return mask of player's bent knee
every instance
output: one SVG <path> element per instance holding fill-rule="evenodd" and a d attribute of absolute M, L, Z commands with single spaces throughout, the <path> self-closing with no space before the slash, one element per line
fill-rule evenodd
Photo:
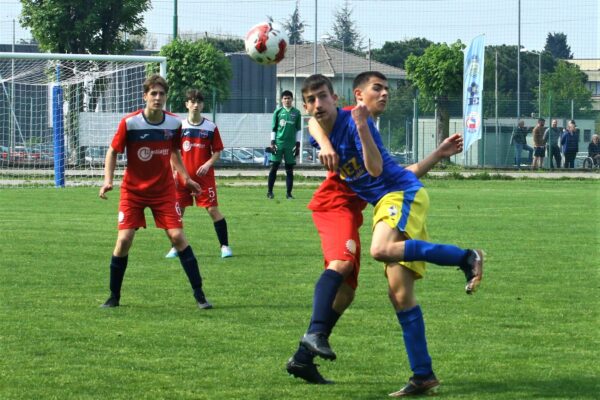
<path fill-rule="evenodd" d="M 349 276 L 353 271 L 354 269 L 354 264 L 352 261 L 342 260 L 332 260 L 327 267 L 327 268 L 335 271 L 339 273 L 345 277 Z"/>
<path fill-rule="evenodd" d="M 378 245 L 372 245 L 370 249 L 370 253 L 373 258 L 378 261 L 382 261 L 384 262 L 389 260 L 389 256 L 390 256 L 388 248 L 388 246 Z"/>

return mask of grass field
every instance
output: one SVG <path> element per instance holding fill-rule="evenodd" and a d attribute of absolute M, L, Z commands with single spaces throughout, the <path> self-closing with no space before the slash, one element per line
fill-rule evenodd
<path fill-rule="evenodd" d="M 117 192 L 110 193 L 108 202 L 97 199 L 97 188 L 41 189 L 0 189 L 0 399 L 382 399 L 402 386 L 410 375 L 399 326 L 387 298 L 382 267 L 365 254 L 355 303 L 339 323 L 330 340 L 339 357 L 335 362 L 320 362 L 323 375 L 336 381 L 336 385 L 312 386 L 287 376 L 283 365 L 294 350 L 310 318 L 313 287 L 322 265 L 318 238 L 306 206 L 317 183 L 296 187 L 296 201 L 282 201 L 284 190 L 278 187 L 275 201 L 266 200 L 264 187 L 234 185 L 235 180 L 226 180 L 220 188 L 220 206 L 227 218 L 234 258 L 221 260 L 212 223 L 204 210 L 192 209 L 186 215 L 186 232 L 200 262 L 208 298 L 216 307 L 208 312 L 197 309 L 179 262 L 162 258 L 169 248 L 165 234 L 149 221 L 149 229 L 138 232 L 132 249 L 120 307 L 115 310 L 98 308 L 108 295 L 108 263 L 116 236 Z M 433 241 L 485 248 L 488 256 L 482 288 L 474 297 L 463 294 L 464 276 L 453 268 L 429 267 L 428 277 L 419 283 L 417 291 L 426 319 L 429 346 L 437 376 L 442 380 L 439 399 L 594 399 L 600 398 L 599 282 L 600 252 L 600 190 L 597 180 L 435 180 L 426 181 L 432 204 L 429 216 L 429 230 Z M 370 241 L 370 207 L 362 231 L 365 249 Z"/>

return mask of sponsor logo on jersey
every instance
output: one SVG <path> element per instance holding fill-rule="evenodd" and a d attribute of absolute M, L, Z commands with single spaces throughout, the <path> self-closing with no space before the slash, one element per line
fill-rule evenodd
<path fill-rule="evenodd" d="M 147 133 L 142 135 L 141 134 L 140 139 L 144 139 L 148 137 L 150 135 Z"/>
<path fill-rule="evenodd" d="M 153 155 L 157 155 L 162 156 L 171 154 L 170 153 L 170 149 L 166 148 L 167 149 L 160 149 L 152 150 L 148 147 L 142 147 L 137 150 L 137 155 L 140 160 L 145 162 L 150 160 L 153 156 Z"/>
<path fill-rule="evenodd" d="M 280 127 L 285 127 L 287 122 L 286 120 L 282 119 L 280 119 L 279 122 Z"/>
<path fill-rule="evenodd" d="M 191 141 L 187 140 L 183 142 L 182 146 L 184 151 L 189 151 L 192 147 Z"/>

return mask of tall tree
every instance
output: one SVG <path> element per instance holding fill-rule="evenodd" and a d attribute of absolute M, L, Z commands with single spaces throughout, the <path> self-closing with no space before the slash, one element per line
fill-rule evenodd
<path fill-rule="evenodd" d="M 386 41 L 381 49 L 375 49 L 371 50 L 372 57 L 377 61 L 403 69 L 405 68 L 405 62 L 409 55 L 421 56 L 425 51 L 425 49 L 434 43 L 429 40 L 424 38 L 415 38 L 407 40 L 390 42 Z"/>
<path fill-rule="evenodd" d="M 20 20 L 21 25 L 30 29 L 33 37 L 39 43 L 41 50 L 58 53 L 124 54 L 131 50 L 132 44 L 126 39 L 127 35 L 141 36 L 145 34 L 146 30 L 143 25 L 143 14 L 151 8 L 151 0 L 107 0 L 99 1 L 77 0 L 21 0 L 22 6 L 22 12 Z"/>
<path fill-rule="evenodd" d="M 299 12 L 299 4 L 297 0 L 295 6 L 294 12 L 290 15 L 288 20 L 284 22 L 283 26 L 287 32 L 289 37 L 289 43 L 293 45 L 298 44 L 302 44 L 303 40 L 302 36 L 304 32 L 305 24 L 301 19 Z"/>
<path fill-rule="evenodd" d="M 567 36 L 563 33 L 548 33 L 545 46 L 544 51 L 548 52 L 558 59 L 572 59 L 573 55 L 570 48 L 567 43 Z"/>
<path fill-rule="evenodd" d="M 592 100 L 591 93 L 585 85 L 587 81 L 587 75 L 581 71 L 577 65 L 564 61 L 559 61 L 555 71 L 542 75 L 542 111 L 543 115 L 548 115 L 564 117 L 570 117 L 572 103 L 576 112 L 586 114 L 592 110 Z"/>
<path fill-rule="evenodd" d="M 121 54 L 129 52 L 133 46 L 133 42 L 127 39 L 127 34 L 136 37 L 146 34 L 146 30 L 143 25 L 143 14 L 152 7 L 150 0 L 107 0 L 101 1 L 79 0 L 21 0 L 22 8 L 20 23 L 23 27 L 30 28 L 33 37 L 39 44 L 40 49 L 55 53 L 64 53 Z M 69 109 L 74 111 L 95 110 L 98 100 L 107 88 L 106 77 L 94 79 L 87 104 L 83 104 L 85 96 L 79 95 L 84 91 L 83 82 L 65 89 L 64 98 L 69 105 Z M 72 128 L 78 126 L 79 112 L 69 112 L 66 117 L 69 121 L 66 125 L 65 133 L 68 138 L 70 159 L 77 164 L 84 158 L 83 149 L 79 144 L 79 131 Z M 66 61 L 62 63 L 63 71 L 75 71 L 82 72 L 96 70 L 100 65 L 94 62 L 78 64 L 76 69 L 74 62 Z"/>
<path fill-rule="evenodd" d="M 348 0 L 345 0 L 342 8 L 335 12 L 334 16 L 333 35 L 331 35 L 335 40 L 326 41 L 327 44 L 333 47 L 342 48 L 342 41 L 345 51 L 350 51 L 356 53 L 360 53 L 363 48 L 363 40 L 355 25 L 356 24 L 352 17 L 353 10 L 350 6 Z"/>
<path fill-rule="evenodd" d="M 216 101 L 221 102 L 227 99 L 229 95 L 229 84 L 232 74 L 231 64 L 225 55 L 211 44 L 204 40 L 194 41 L 189 41 L 177 39 L 161 48 L 160 55 L 167 57 L 168 61 L 167 79 L 170 85 L 168 101 L 169 109 L 175 112 L 185 112 L 184 104 L 186 99 L 185 95 L 187 90 L 192 87 L 200 89 L 206 98 L 205 103 L 207 112 L 211 109 L 212 103 L 211 98 L 213 91 L 216 95 Z"/>
<path fill-rule="evenodd" d="M 422 56 L 410 55 L 405 64 L 408 79 L 419 89 L 420 100 L 424 100 L 423 107 L 430 109 L 437 105 L 437 113 L 436 128 L 437 136 L 436 141 L 438 145 L 449 136 L 449 125 L 450 103 L 451 98 L 460 98 L 462 89 L 463 63 L 463 53 L 464 45 L 459 41 L 449 46 L 445 43 L 432 45 L 427 48 Z"/>

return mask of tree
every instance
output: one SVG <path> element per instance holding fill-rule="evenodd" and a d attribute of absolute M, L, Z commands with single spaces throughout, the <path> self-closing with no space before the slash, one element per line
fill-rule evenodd
<path fill-rule="evenodd" d="M 21 0 L 22 8 L 20 23 L 23 27 L 30 28 L 33 37 L 39 44 L 41 50 L 55 53 L 98 54 L 122 54 L 131 50 L 133 43 L 126 39 L 127 35 L 140 36 L 146 33 L 143 23 L 143 15 L 151 6 L 150 0 L 108 0 L 100 1 L 78 0 Z M 98 100 L 107 87 L 106 77 L 94 79 L 88 100 L 89 104 L 84 104 L 84 96 L 78 95 L 84 91 L 83 84 L 74 85 L 65 90 L 64 97 L 71 111 L 66 117 L 69 121 L 65 132 L 70 147 L 69 152 L 73 162 L 79 163 L 83 157 L 83 148 L 79 146 L 78 130 L 68 128 L 78 126 L 79 111 L 94 110 Z M 76 69 L 74 62 L 66 61 L 62 63 L 63 71 L 75 71 L 79 73 L 97 70 L 100 64 L 92 62 L 88 63 L 79 63 Z"/>
<path fill-rule="evenodd" d="M 390 88 L 389 98 L 385 113 L 381 117 L 380 123 L 382 135 L 387 130 L 388 126 L 391 127 L 391 140 L 388 150 L 393 151 L 406 150 L 406 135 L 409 134 L 413 116 L 414 87 L 409 83 L 404 81 L 396 88 Z M 407 133 L 407 127 L 409 130 Z"/>
<path fill-rule="evenodd" d="M 563 33 L 548 33 L 545 46 L 544 51 L 548 52 L 558 59 L 572 59 L 573 55 L 571 52 L 570 46 L 567 45 L 567 36 Z"/>
<path fill-rule="evenodd" d="M 353 11 L 349 4 L 349 0 L 345 0 L 342 8 L 334 14 L 333 37 L 337 40 L 332 40 L 326 41 L 327 45 L 338 48 L 344 47 L 344 51 L 350 51 L 356 53 L 360 53 L 363 47 L 363 40 L 355 26 L 355 22 L 352 18 L 352 13 Z M 341 42 L 343 42 L 343 47 L 341 43 Z"/>
<path fill-rule="evenodd" d="M 131 43 L 126 39 L 127 35 L 141 36 L 145 34 L 146 30 L 143 25 L 143 14 L 151 8 L 151 0 L 111 0 L 97 1 L 75 0 L 21 0 L 22 6 L 22 12 L 20 20 L 21 26 L 30 28 L 33 38 L 39 43 L 41 50 L 57 53 L 123 54 L 131 50 Z"/>
<path fill-rule="evenodd" d="M 377 61 L 403 69 L 405 68 L 405 62 L 409 55 L 413 54 L 418 57 L 424 53 L 426 48 L 433 44 L 430 40 L 423 38 L 414 38 L 409 40 L 389 42 L 385 42 L 381 49 L 373 49 L 371 52 L 372 57 Z"/>
<path fill-rule="evenodd" d="M 301 20 L 299 12 L 299 5 L 297 0 L 296 3 L 294 12 L 290 15 L 288 20 L 284 22 L 283 26 L 287 32 L 289 37 L 289 43 L 293 45 L 298 44 L 302 44 L 303 42 L 302 36 L 304 32 L 305 25 L 304 21 Z"/>
<path fill-rule="evenodd" d="M 571 115 L 571 100 L 575 107 L 575 111 L 586 113 L 592 111 L 592 102 L 591 93 L 586 87 L 587 78 L 586 74 L 581 71 L 578 66 L 561 60 L 557 63 L 556 71 L 542 75 L 542 99 L 552 99 L 542 103 L 542 109 L 543 115 L 561 116 L 564 117 Z"/>
<path fill-rule="evenodd" d="M 408 79 L 419 89 L 419 99 L 424 101 L 424 109 L 430 109 L 437 104 L 437 113 L 436 128 L 437 136 L 436 141 L 438 145 L 449 136 L 449 110 L 451 98 L 461 98 L 463 69 L 463 53 L 464 45 L 459 41 L 449 46 L 445 43 L 432 45 L 427 48 L 422 56 L 410 55 L 405 64 Z"/>
<path fill-rule="evenodd" d="M 225 55 L 205 40 L 191 41 L 177 39 L 161 48 L 160 55 L 167 57 L 167 79 L 170 86 L 168 100 L 169 109 L 175 112 L 184 112 L 185 95 L 188 89 L 194 87 L 202 91 L 205 97 L 205 107 L 207 111 L 212 107 L 211 97 L 214 89 L 217 103 L 227 99 L 229 95 L 229 83 L 232 76 L 232 69 L 229 61 Z"/>

